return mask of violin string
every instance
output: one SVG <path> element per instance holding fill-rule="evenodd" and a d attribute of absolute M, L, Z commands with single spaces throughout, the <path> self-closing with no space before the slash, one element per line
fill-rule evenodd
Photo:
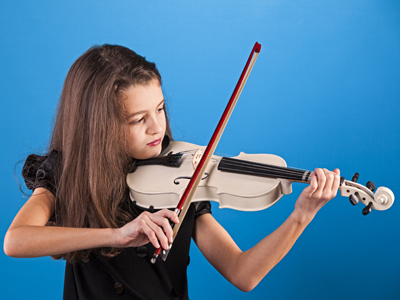
<path fill-rule="evenodd" d="M 224 171 L 229 171 L 237 173 L 252 175 L 259 176 L 274 178 L 278 178 L 289 179 L 293 180 L 302 181 L 303 176 L 301 175 L 293 176 L 295 175 L 286 174 L 282 173 L 264 172 L 255 171 L 250 169 L 243 169 L 239 171 L 237 169 L 229 168 L 220 169 Z"/>
<path fill-rule="evenodd" d="M 225 156 L 221 159 L 219 167 L 221 170 L 239 173 L 243 173 L 251 175 L 260 175 L 275 178 L 280 178 L 298 180 L 302 180 L 304 173 L 308 171 L 304 170 L 273 165 L 254 162 L 228 157 Z M 198 150 L 198 149 L 182 151 L 183 154 L 181 160 L 185 156 L 193 156 L 193 153 Z"/>
<path fill-rule="evenodd" d="M 274 178 L 279 178 L 295 180 L 299 181 L 303 181 L 303 176 L 305 175 L 298 175 L 288 174 L 277 172 L 278 173 L 274 172 L 268 171 L 270 172 L 261 171 L 263 172 L 252 170 L 254 169 L 242 169 L 238 170 L 237 168 L 225 168 L 219 170 L 225 171 L 229 171 L 237 173 L 252 175 L 259 176 Z"/>
<path fill-rule="evenodd" d="M 228 154 L 216 153 L 214 154 L 220 156 L 228 160 L 233 160 L 234 162 L 239 164 L 253 166 L 258 165 L 261 167 L 271 167 L 275 169 L 276 169 L 280 168 L 281 170 L 288 171 L 298 171 L 302 173 L 302 174 L 307 171 L 306 170 L 284 167 L 273 165 L 266 164 L 248 161 L 237 159 Z M 181 158 L 182 160 L 184 156 L 193 156 L 194 154 L 198 149 L 192 149 L 194 150 L 189 150 L 181 151 L 181 153 L 184 153 Z"/>
<path fill-rule="evenodd" d="M 182 151 L 179 153 L 183 153 L 183 154 L 179 160 L 183 160 L 185 158 L 189 156 L 189 157 L 193 157 L 195 152 L 198 150 L 196 149 L 192 150 L 188 150 Z M 217 159 L 212 157 L 211 156 L 211 160 L 215 161 Z"/>
<path fill-rule="evenodd" d="M 255 162 L 248 161 L 232 158 L 224 158 L 222 159 L 226 162 L 230 162 L 234 165 L 245 166 L 253 167 L 257 167 L 261 169 L 266 168 L 266 169 L 281 170 L 281 171 L 290 173 L 290 172 L 303 174 L 307 170 L 303 170 L 294 168 L 290 168 L 274 165 L 266 164 Z"/>
<path fill-rule="evenodd" d="M 297 169 L 291 169 L 283 167 L 265 164 L 251 162 L 235 159 L 228 158 L 224 158 L 220 163 L 219 169 L 227 171 L 236 172 L 244 172 L 247 174 L 267 176 L 268 177 L 281 178 L 298 180 L 302 180 L 303 176 L 306 171 L 301 170 Z"/>
<path fill-rule="evenodd" d="M 291 174 L 283 172 L 276 172 L 269 170 L 257 170 L 257 168 L 243 168 L 239 169 L 230 167 L 232 168 L 225 168 L 220 170 L 226 170 L 235 171 L 241 173 L 246 172 L 244 173 L 255 175 L 260 175 L 264 176 L 277 178 L 282 177 L 289 178 L 297 180 L 300 180 L 303 176 L 303 174 Z"/>
<path fill-rule="evenodd" d="M 222 153 L 220 152 L 215 152 L 214 154 L 221 157 L 226 157 L 230 158 L 234 157 L 234 155 Z"/>
<path fill-rule="evenodd" d="M 300 171 L 294 170 L 283 170 L 279 168 L 275 168 L 275 166 L 260 166 L 248 164 L 242 164 L 230 164 L 228 165 L 232 168 L 244 169 L 251 170 L 255 172 L 262 172 L 267 174 L 269 173 L 272 175 L 278 175 L 297 176 L 301 176 L 305 173 Z"/>

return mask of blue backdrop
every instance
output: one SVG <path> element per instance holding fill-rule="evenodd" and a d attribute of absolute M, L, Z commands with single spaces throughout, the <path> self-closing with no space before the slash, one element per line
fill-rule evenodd
<path fill-rule="evenodd" d="M 0 234 L 4 235 L 13 218 L 26 199 L 19 190 L 21 165 L 14 165 L 28 154 L 44 150 L 49 138 L 54 111 L 67 71 L 76 58 L 92 45 L 106 43 L 122 44 L 156 62 L 162 74 L 175 138 L 203 145 L 207 143 L 234 87 L 254 42 L 262 43 L 261 53 L 218 147 L 217 152 L 235 155 L 242 151 L 249 153 L 272 153 L 283 157 L 290 166 L 312 170 L 316 167 L 340 168 L 344 176 L 350 179 L 355 172 L 359 172 L 362 184 L 372 179 L 378 186 L 387 186 L 400 197 L 399 179 L 400 121 L 400 2 L 387 0 L 322 1 L 314 0 L 284 1 L 262 0 L 174 1 L 90 0 L 68 1 L 21 1 L 2 1 L 0 13 L 1 164 L 1 187 Z M 218 299 L 222 296 L 235 299 L 400 299 L 400 258 L 399 221 L 400 207 L 397 202 L 387 211 L 373 211 L 367 218 L 361 215 L 362 205 L 352 207 L 346 198 L 338 196 L 323 208 L 289 253 L 252 292 L 242 293 L 232 286 L 208 264 L 194 244 L 191 250 L 191 263 L 188 270 L 190 299 Z M 2 251 L 0 255 L 0 299 L 62 299 L 64 262 L 49 258 L 23 259 L 8 258 Z M 213 207 L 213 215 L 228 231 L 243 250 L 247 249 L 279 226 L 290 214 L 304 185 L 294 184 L 292 193 L 267 210 L 248 213 Z"/>

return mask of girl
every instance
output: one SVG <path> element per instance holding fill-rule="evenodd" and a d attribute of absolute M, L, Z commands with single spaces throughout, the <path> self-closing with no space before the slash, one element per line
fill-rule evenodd
<path fill-rule="evenodd" d="M 251 291 L 269 271 L 286 255 L 302 232 L 322 206 L 335 196 L 339 185 L 339 170 L 316 169 L 312 176 L 310 185 L 306 187 L 297 200 L 294 211 L 280 227 L 249 250 L 242 252 L 229 235 L 212 216 L 210 202 L 192 203 L 166 261 L 159 260 L 153 265 L 150 261 L 154 249 L 160 246 L 166 249 L 172 240 L 170 221 L 178 223 L 178 218 L 172 211 L 164 209 L 156 212 L 150 212 L 138 207 L 129 199 L 126 178 L 132 159 L 146 159 L 157 156 L 168 144 L 171 135 L 161 85 L 161 77 L 155 65 L 133 51 L 121 46 L 105 45 L 89 49 L 72 66 L 66 78 L 59 103 L 57 116 L 47 156 L 30 155 L 24 165 L 23 176 L 29 189 L 35 191 L 16 216 L 5 237 L 4 248 L 6 254 L 15 257 L 28 257 L 49 256 L 67 259 L 65 276 L 64 299 L 188 299 L 186 271 L 191 237 L 209 262 L 228 280 L 242 291 Z"/>

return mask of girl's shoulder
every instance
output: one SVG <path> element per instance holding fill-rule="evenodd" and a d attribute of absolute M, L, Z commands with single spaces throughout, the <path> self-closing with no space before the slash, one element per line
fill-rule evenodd
<path fill-rule="evenodd" d="M 55 195 L 56 191 L 55 187 L 55 183 L 57 180 L 56 176 L 61 164 L 61 153 L 55 150 L 51 150 L 47 155 L 41 156 L 36 154 L 32 154 L 28 156 L 23 167 L 22 171 L 22 175 L 24 179 L 26 185 L 28 189 L 33 190 L 39 187 L 43 187 L 51 192 Z"/>
<path fill-rule="evenodd" d="M 195 202 L 193 203 L 195 208 L 195 219 L 204 214 L 210 213 L 211 215 L 211 203 L 208 201 L 203 201 L 199 202 Z"/>

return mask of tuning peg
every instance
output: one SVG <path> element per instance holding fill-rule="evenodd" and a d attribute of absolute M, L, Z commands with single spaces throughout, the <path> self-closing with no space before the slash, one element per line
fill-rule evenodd
<path fill-rule="evenodd" d="M 375 182 L 369 181 L 365 184 L 367 185 L 365 186 L 373 192 L 375 191 L 376 187 L 374 183 Z"/>
<path fill-rule="evenodd" d="M 354 193 L 356 194 L 352 194 L 349 196 L 349 200 L 352 205 L 357 205 L 359 202 L 358 196 L 358 192 Z"/>
<path fill-rule="evenodd" d="M 351 181 L 356 182 L 357 182 L 357 181 L 359 177 L 359 173 L 355 173 L 353 176 Z"/>
<path fill-rule="evenodd" d="M 362 214 L 366 216 L 367 215 L 372 211 L 372 202 L 368 202 L 370 203 L 362 210 Z"/>

